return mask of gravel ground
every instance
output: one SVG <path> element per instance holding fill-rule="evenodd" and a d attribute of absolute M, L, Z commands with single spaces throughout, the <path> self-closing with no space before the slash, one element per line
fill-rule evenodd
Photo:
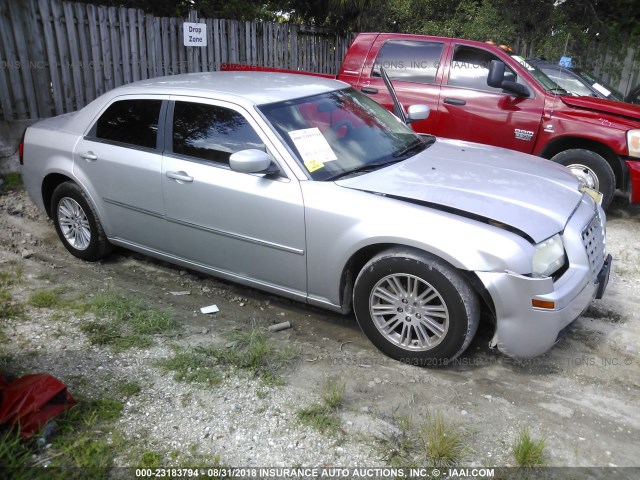
<path fill-rule="evenodd" d="M 471 466 L 513 466 L 510 448 L 520 428 L 527 425 L 534 436 L 547 438 L 547 464 L 558 466 L 638 466 L 640 429 L 640 365 L 638 354 L 640 342 L 639 294 L 640 284 L 640 209 L 621 205 L 613 208 L 608 228 L 609 248 L 616 260 L 608 292 L 579 321 L 577 327 L 549 353 L 531 362 L 517 363 L 488 348 L 491 331 L 484 325 L 458 365 L 438 370 L 419 369 L 394 362 L 381 355 L 363 336 L 352 317 L 344 317 L 174 267 L 124 250 L 117 250 L 107 261 L 90 264 L 74 258 L 60 245 L 50 221 L 38 211 L 22 191 L 0 196 L 0 271 L 21 271 L 22 281 L 11 288 L 14 300 L 26 304 L 31 292 L 58 287 L 66 298 L 91 295 L 110 286 L 143 300 L 149 307 L 169 310 L 181 325 L 178 335 L 157 336 L 153 347 L 120 352 L 92 346 L 78 327 L 91 316 L 76 317 L 70 311 L 25 307 L 25 318 L 6 321 L 0 351 L 15 374 L 47 372 L 65 381 L 74 395 L 90 398 L 106 395 L 117 398 L 119 385 L 134 381 L 143 387 L 138 394 L 123 398 L 123 416 L 112 428 L 124 436 L 131 448 L 117 456 L 118 466 L 136 465 L 142 450 L 164 453 L 166 463 L 216 457 L 229 466 L 306 466 L 372 467 L 388 465 L 381 439 L 402 433 L 398 418 L 405 414 L 417 426 L 429 412 L 437 411 L 463 434 L 466 448 L 462 463 Z M 172 357 L 171 345 L 193 346 L 225 343 L 225 332 L 247 329 L 252 323 L 261 327 L 288 320 L 293 328 L 268 335 L 278 345 L 295 347 L 301 354 L 282 374 L 284 385 L 270 385 L 246 372 L 225 368 L 222 383 L 214 387 L 176 381 L 156 365 L 157 360 Z M 346 383 L 345 405 L 339 410 L 340 430 L 323 434 L 299 423 L 296 411 L 320 401 L 323 381 L 332 376 Z M 221 312 L 203 316 L 198 308 L 215 303 Z M 178 460 L 172 460 L 171 451 L 181 452 Z"/>

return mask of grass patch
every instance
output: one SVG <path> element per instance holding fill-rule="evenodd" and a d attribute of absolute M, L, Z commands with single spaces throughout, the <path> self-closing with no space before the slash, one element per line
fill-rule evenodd
<path fill-rule="evenodd" d="M 420 430 L 420 442 L 426 461 L 430 466 L 441 467 L 445 467 L 457 465 L 465 451 L 463 438 L 457 427 L 454 425 L 446 423 L 444 419 L 440 413 L 437 412 L 432 414 L 428 414 L 426 419 Z"/>
<path fill-rule="evenodd" d="M 298 409 L 297 414 L 298 419 L 301 424 L 315 429 L 323 433 L 337 433 L 340 428 L 340 421 L 337 415 L 337 411 L 343 405 L 346 386 L 345 383 L 336 378 L 327 378 L 323 383 L 321 395 L 322 402 L 304 408 Z"/>
<path fill-rule="evenodd" d="M 7 191 L 17 189 L 22 187 L 23 185 L 22 175 L 18 172 L 8 172 L 0 175 L 4 181 L 3 189 Z"/>
<path fill-rule="evenodd" d="M 248 331 L 236 331 L 226 336 L 230 342 L 224 348 L 210 347 L 197 347 L 197 351 L 216 360 L 219 364 L 229 366 L 250 372 L 267 383 L 274 384 L 283 384 L 280 375 L 282 370 L 291 364 L 298 354 L 295 350 L 289 347 L 276 347 L 272 342 L 257 326 Z"/>
<path fill-rule="evenodd" d="M 174 372 L 173 378 L 178 381 L 200 383 L 212 386 L 220 384 L 222 377 L 215 359 L 195 349 L 184 351 L 175 350 L 173 358 L 164 359 L 157 362 L 157 365 L 165 372 Z"/>
<path fill-rule="evenodd" d="M 409 416 L 400 416 L 392 419 L 388 431 L 383 432 L 384 437 L 381 443 L 380 449 L 383 456 L 393 467 L 414 467 L 419 465 L 433 467 L 448 467 L 458 465 L 467 449 L 464 443 L 463 433 L 457 425 L 447 423 L 439 412 L 429 412 L 421 424 L 415 426 Z"/>
<path fill-rule="evenodd" d="M 135 468 L 149 468 L 153 469 L 158 468 L 162 466 L 163 459 L 162 455 L 156 452 L 150 451 L 144 451 L 140 457 L 140 459 L 137 464 Z"/>
<path fill-rule="evenodd" d="M 395 428 L 389 428 L 388 431 L 382 432 L 384 437 L 381 450 L 384 459 L 394 468 L 410 467 L 417 466 L 417 463 L 412 459 L 416 443 L 410 432 L 412 424 L 409 416 L 403 415 L 394 420 Z"/>
<path fill-rule="evenodd" d="M 302 425 L 310 427 L 323 433 L 336 433 L 340 427 L 340 421 L 335 411 L 325 405 L 319 404 L 315 404 L 308 407 L 302 408 L 297 411 L 298 420 Z"/>
<path fill-rule="evenodd" d="M 12 294 L 9 289 L 5 288 L 0 288 L 0 319 L 8 319 L 19 318 L 23 316 L 24 310 L 23 306 L 18 302 L 14 300 Z"/>
<path fill-rule="evenodd" d="M 105 398 L 96 400 L 82 401 L 55 420 L 57 427 L 51 437 L 45 439 L 45 444 L 51 442 L 50 447 L 43 448 L 38 441 L 40 435 L 28 440 L 22 440 L 14 429 L 0 435 L 0 465 L 13 469 L 11 478 L 72 478 L 78 474 L 78 470 L 90 471 L 89 477 L 105 478 L 112 467 L 116 452 L 124 448 L 124 441 L 117 432 L 109 431 L 112 423 L 121 416 L 122 404 L 114 399 Z M 43 470 L 35 470 L 30 467 L 51 467 Z"/>
<path fill-rule="evenodd" d="M 129 397 L 137 395 L 141 392 L 141 387 L 139 383 L 135 382 L 126 382 L 119 386 L 117 390 L 120 396 Z"/>
<path fill-rule="evenodd" d="M 1 434 L 0 435 L 0 463 L 4 468 L 11 469 L 26 466 L 30 459 L 32 454 L 32 448 L 30 448 L 28 443 L 23 441 L 15 430 L 8 430 Z"/>
<path fill-rule="evenodd" d="M 17 267 L 15 271 L 0 271 L 0 319 L 10 319 L 23 317 L 24 308 L 21 303 L 13 299 L 13 296 L 10 287 L 21 282 L 23 272 L 21 268 Z"/>
<path fill-rule="evenodd" d="M 95 345 L 108 346 L 118 351 L 134 348 L 145 348 L 154 344 L 151 335 L 173 332 L 177 327 L 177 323 L 169 313 L 146 308 L 140 300 L 124 296 L 111 291 L 107 291 L 98 295 L 89 302 L 76 306 L 77 313 L 81 314 L 89 312 L 95 314 L 96 320 L 88 321 L 82 324 L 80 328 L 87 336 L 90 342 Z"/>
<path fill-rule="evenodd" d="M 512 446 L 512 452 L 517 465 L 520 467 L 531 467 L 544 466 L 546 463 L 544 456 L 544 450 L 546 442 L 546 438 L 541 438 L 536 440 L 532 438 L 527 427 L 524 427 L 519 431 L 518 436 Z"/>
<path fill-rule="evenodd" d="M 56 308 L 62 306 L 62 297 L 61 299 L 62 290 L 61 288 L 57 288 L 52 290 L 42 290 L 34 292 L 30 295 L 29 302 L 30 305 L 39 308 Z"/>

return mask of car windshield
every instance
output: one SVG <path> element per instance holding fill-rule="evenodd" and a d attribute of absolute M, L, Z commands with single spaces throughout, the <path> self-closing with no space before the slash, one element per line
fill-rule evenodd
<path fill-rule="evenodd" d="M 425 141 L 386 109 L 353 88 L 349 88 L 298 99 L 259 106 L 259 110 L 294 153 L 300 163 L 309 173 L 313 180 L 332 180 L 352 174 L 374 170 L 403 160 L 425 149 L 429 143 Z"/>
<path fill-rule="evenodd" d="M 545 90 L 551 93 L 563 95 L 568 93 L 567 91 L 555 82 L 550 78 L 543 72 L 538 68 L 532 65 L 526 61 L 521 57 L 517 55 L 513 55 L 512 58 L 522 65 L 538 82 Z"/>

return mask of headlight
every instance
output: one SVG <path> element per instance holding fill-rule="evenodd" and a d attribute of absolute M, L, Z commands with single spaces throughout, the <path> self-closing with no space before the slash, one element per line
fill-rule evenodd
<path fill-rule="evenodd" d="M 579 188 L 579 192 L 585 193 L 591 197 L 597 204 L 601 206 L 602 204 L 603 197 L 602 193 L 585 185 L 581 185 Z"/>
<path fill-rule="evenodd" d="M 557 234 L 535 246 L 535 252 L 532 263 L 532 271 L 534 277 L 546 277 L 550 276 L 561 268 L 565 263 L 565 251 L 560 234 Z"/>
<path fill-rule="evenodd" d="M 640 158 L 640 130 L 636 129 L 637 130 L 631 130 L 627 131 L 627 144 L 628 148 L 629 156 L 636 157 Z"/>

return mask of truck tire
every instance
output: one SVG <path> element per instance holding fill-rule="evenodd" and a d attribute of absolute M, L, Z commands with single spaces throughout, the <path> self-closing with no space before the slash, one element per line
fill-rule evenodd
<path fill-rule="evenodd" d="M 353 296 L 354 311 L 360 327 L 374 345 L 389 357 L 408 363 L 421 366 L 433 366 L 446 365 L 461 354 L 467 348 L 478 328 L 480 313 L 480 305 L 477 295 L 464 277 L 453 267 L 441 259 L 425 252 L 406 247 L 393 247 L 378 254 L 363 267 L 355 281 Z"/>
<path fill-rule="evenodd" d="M 52 195 L 51 206 L 52 218 L 58 235 L 66 249 L 75 256 L 81 259 L 89 261 L 96 261 L 105 257 L 111 250 L 112 246 L 108 240 L 92 205 L 88 197 L 78 185 L 72 182 L 64 182 L 56 187 Z"/>
<path fill-rule="evenodd" d="M 599 191 L 603 194 L 603 199 L 602 206 L 606 210 L 612 202 L 615 190 L 615 175 L 610 165 L 603 157 L 592 151 L 584 149 L 571 149 L 556 154 L 551 160 L 569 168 L 573 174 L 585 183 L 586 185 Z"/>

